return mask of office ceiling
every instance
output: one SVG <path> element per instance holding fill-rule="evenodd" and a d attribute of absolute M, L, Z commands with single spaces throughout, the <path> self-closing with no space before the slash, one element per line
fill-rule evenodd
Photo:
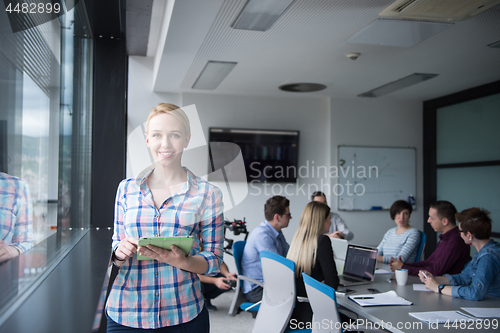
<path fill-rule="evenodd" d="M 347 43 L 348 39 L 379 18 L 379 13 L 395 1 L 391 0 L 296 0 L 269 30 L 264 32 L 232 29 L 232 24 L 245 4 L 247 0 L 179 0 L 175 1 L 155 0 L 149 4 L 151 21 L 149 33 L 143 28 L 145 20 L 128 18 L 137 15 L 144 15 L 149 12 L 140 7 L 136 13 L 133 4 L 140 0 L 127 0 L 127 44 L 144 45 L 144 37 L 148 40 L 147 49 L 135 50 L 133 54 L 155 56 L 155 75 L 153 89 L 158 92 L 197 92 L 217 94 L 326 96 L 336 98 L 364 98 L 357 95 L 414 73 L 439 74 L 435 78 L 377 98 L 411 99 L 424 101 L 500 80 L 500 48 L 492 48 L 487 45 L 500 41 L 500 6 L 496 6 L 470 19 L 455 22 L 449 27 L 429 38 L 411 47 L 401 47 Z M 207 62 L 212 61 L 238 62 L 235 67 L 215 90 L 196 90 L 191 88 Z M 281 91 L 277 88 L 283 84 L 300 82 L 326 84 L 326 90 L 310 93 L 294 93 Z M 360 56 L 354 62 L 345 55 L 350 52 L 360 52 Z"/>

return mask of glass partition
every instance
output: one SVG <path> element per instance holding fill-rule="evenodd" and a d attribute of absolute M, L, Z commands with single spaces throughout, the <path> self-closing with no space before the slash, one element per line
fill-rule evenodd
<path fill-rule="evenodd" d="M 500 93 L 493 93 L 486 96 L 476 98 L 442 107 L 436 109 L 436 184 L 438 200 L 447 200 L 453 203 L 459 211 L 473 207 L 480 207 L 489 210 L 493 221 L 492 232 L 495 237 L 500 236 L 500 213 L 497 202 L 500 195 L 500 180 L 498 176 L 500 169 L 500 132 L 497 128 L 500 121 Z"/>
<path fill-rule="evenodd" d="M 495 161 L 500 160 L 500 131 L 498 131 L 498 124 L 500 124 L 500 112 L 498 112 L 500 103 L 500 94 L 496 94 L 464 102 L 437 109 L 437 133 L 436 145 L 437 153 L 436 155 L 438 164 L 462 163 L 484 161 Z"/>
<path fill-rule="evenodd" d="M 443 200 L 447 200 L 453 203 L 456 207 L 458 211 L 473 207 L 477 207 L 484 208 L 491 212 L 490 218 L 492 219 L 492 232 L 500 233 L 500 208 L 497 203 L 500 197 L 500 166 L 484 166 L 482 167 L 472 167 L 437 169 L 437 197 Z"/>
<path fill-rule="evenodd" d="M 77 6 L 58 18 L 25 30 L 14 32 L 6 12 L 0 12 L 0 234 L 0 325 L 15 308 L 72 247 L 87 232 L 90 225 L 90 189 L 92 98 L 92 41 L 83 1 Z"/>

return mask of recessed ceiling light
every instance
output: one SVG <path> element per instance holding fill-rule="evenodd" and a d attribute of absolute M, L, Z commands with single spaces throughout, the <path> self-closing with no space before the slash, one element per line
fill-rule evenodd
<path fill-rule="evenodd" d="M 293 83 L 289 84 L 286 84 L 279 86 L 279 89 L 284 91 L 291 92 L 313 92 L 320 91 L 326 89 L 326 86 L 322 84 L 312 83 Z"/>
<path fill-rule="evenodd" d="M 274 0 L 248 0 L 244 7 L 231 27 L 238 29 L 260 31 L 266 31 L 274 24 L 283 13 L 295 0 L 282 0 L 278 1 Z"/>
<path fill-rule="evenodd" d="M 438 76 L 438 74 L 415 73 L 400 79 L 392 82 L 381 86 L 364 93 L 358 95 L 358 97 L 378 97 L 410 86 Z"/>
<path fill-rule="evenodd" d="M 220 84 L 236 65 L 238 63 L 236 62 L 209 61 L 208 62 L 202 71 L 192 87 L 193 89 L 208 90 L 214 90 Z"/>

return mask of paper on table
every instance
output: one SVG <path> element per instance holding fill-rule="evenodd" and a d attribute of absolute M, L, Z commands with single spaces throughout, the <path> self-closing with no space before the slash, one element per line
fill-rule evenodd
<path fill-rule="evenodd" d="M 409 315 L 422 321 L 429 323 L 447 323 L 447 322 L 451 323 L 456 321 L 458 322 L 462 321 L 464 322 L 468 322 L 472 320 L 475 321 L 482 321 L 482 319 L 478 319 L 467 316 L 456 311 L 435 311 L 433 312 L 417 312 L 409 313 Z"/>
<path fill-rule="evenodd" d="M 377 306 L 400 305 L 412 305 L 413 303 L 397 295 L 395 291 L 391 290 L 384 293 L 371 294 L 359 295 L 354 295 L 348 297 L 361 306 Z"/>
<path fill-rule="evenodd" d="M 432 290 L 426 288 L 424 284 L 413 284 L 413 290 L 416 291 L 432 292 Z"/>
<path fill-rule="evenodd" d="M 378 269 L 378 267 L 375 271 L 375 274 L 391 274 L 392 272 L 385 269 Z"/>
<path fill-rule="evenodd" d="M 500 317 L 500 308 L 486 308 L 466 307 L 462 307 L 463 310 L 466 311 L 472 315 L 479 318 L 489 318 Z"/>

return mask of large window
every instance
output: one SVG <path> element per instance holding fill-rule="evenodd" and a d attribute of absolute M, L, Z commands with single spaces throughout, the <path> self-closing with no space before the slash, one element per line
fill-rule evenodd
<path fill-rule="evenodd" d="M 500 208 L 497 201 L 500 196 L 500 133 L 497 128 L 500 123 L 500 81 L 424 103 L 424 194 L 427 207 L 430 202 L 437 200 L 446 200 L 452 202 L 456 207 L 458 211 L 473 207 L 485 208 L 491 212 L 493 237 L 500 237 Z"/>
<path fill-rule="evenodd" d="M 498 129 L 500 122 L 500 93 L 460 103 L 438 108 L 436 116 L 437 123 L 437 138 L 436 142 L 437 152 L 436 156 L 438 165 L 447 165 L 477 162 L 500 161 L 500 132 Z"/>
<path fill-rule="evenodd" d="M 2 186 L 0 190 L 0 211 L 4 214 L 0 220 L 0 240 L 21 254 L 7 260 L 0 260 L 0 326 L 8 311 L 12 311 L 25 293 L 31 289 L 87 231 L 90 225 L 90 189 L 92 97 L 92 41 L 83 1 L 78 6 L 52 21 L 14 33 L 7 14 L 3 11 L 0 16 L 0 167 Z M 27 199 L 20 204 L 22 197 Z"/>
<path fill-rule="evenodd" d="M 500 134 L 498 127 L 500 123 L 500 93 L 437 109 L 437 138 L 436 142 L 437 152 L 437 199 L 447 199 L 455 204 L 459 211 L 472 207 L 482 207 L 490 210 L 493 223 L 493 232 L 500 233 L 500 208 L 497 203 L 500 195 Z"/>
<path fill-rule="evenodd" d="M 437 174 L 437 200 L 447 200 L 453 202 L 459 211 L 472 207 L 482 207 L 490 211 L 493 222 L 493 232 L 500 234 L 500 208 L 497 203 L 500 196 L 500 132 L 497 127 L 500 123 L 500 93 L 437 109 L 436 120 L 437 138 L 436 142 Z"/>

